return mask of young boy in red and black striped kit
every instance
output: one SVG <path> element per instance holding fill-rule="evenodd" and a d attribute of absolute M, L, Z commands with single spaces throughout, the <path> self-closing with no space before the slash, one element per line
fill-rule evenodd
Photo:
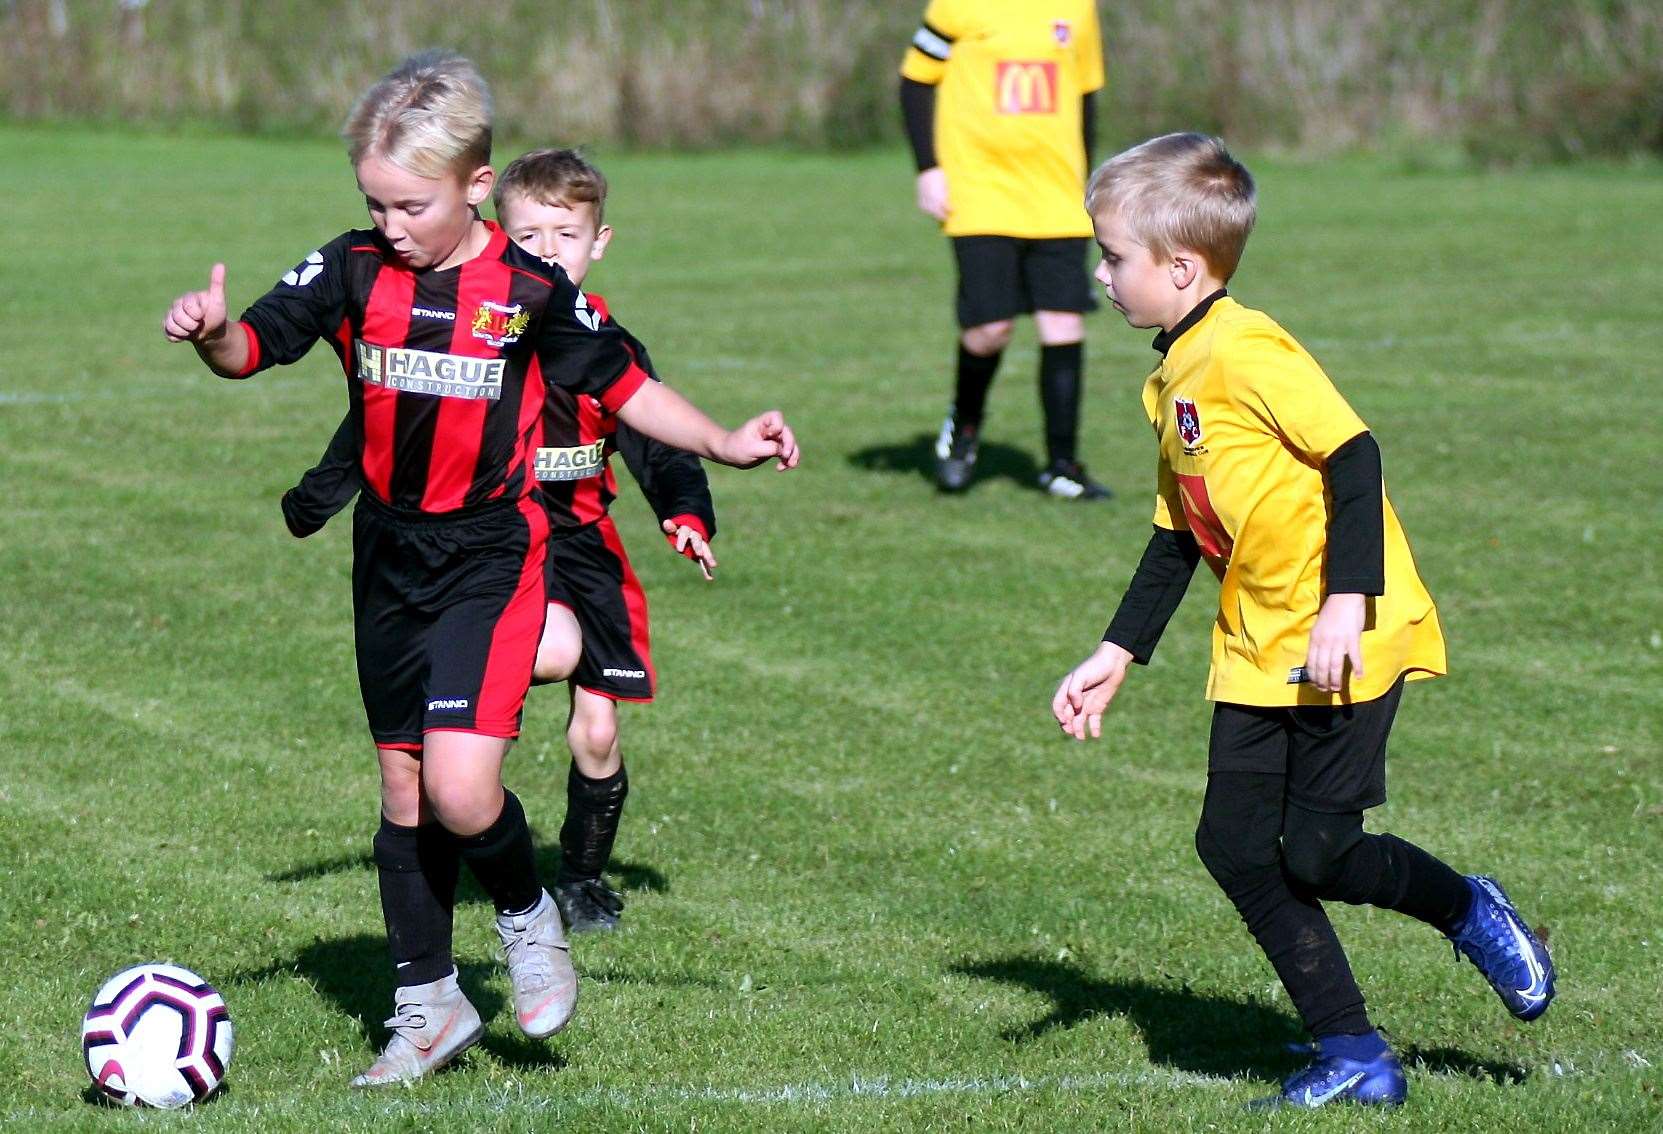
<path fill-rule="evenodd" d="M 618 741 L 618 702 L 651 702 L 655 689 L 646 598 L 609 511 L 618 489 L 608 457 L 620 452 L 647 497 L 672 548 L 697 563 L 708 580 L 717 564 L 708 544 L 715 532 L 714 509 L 702 463 L 692 454 L 657 441 L 625 425 L 600 400 L 549 387 L 534 468 L 552 532 L 546 568 L 548 615 L 537 653 L 534 683 L 570 682 L 571 707 L 566 734 L 572 755 L 560 867 L 551 892 L 570 932 L 612 929 L 618 922 L 623 898 L 603 880 L 629 787 Z M 544 149 L 522 155 L 505 168 L 494 193 L 498 216 L 505 232 L 527 251 L 561 266 L 580 287 L 593 263 L 602 259 L 614 232 L 603 220 L 607 183 L 599 170 L 573 150 Z M 346 420 L 322 459 L 282 500 L 290 532 L 303 537 L 316 531 L 359 490 Z M 650 378 L 658 379 L 644 346 L 626 331 L 624 340 Z M 587 292 L 584 297 L 601 324 L 616 328 L 604 298 Z"/>

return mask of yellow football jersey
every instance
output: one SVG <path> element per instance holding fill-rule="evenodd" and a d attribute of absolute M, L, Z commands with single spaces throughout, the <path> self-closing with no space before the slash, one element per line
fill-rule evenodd
<path fill-rule="evenodd" d="M 1033 239 L 1091 236 L 1093 229 L 1083 204 L 1086 155 L 1082 135 L 1081 98 L 1104 85 L 1101 37 L 1094 0 L 931 0 L 901 67 L 903 77 L 937 86 L 935 140 L 938 159 L 947 179 L 950 211 L 944 226 L 947 235 L 1003 235 Z"/>
<path fill-rule="evenodd" d="M 1190 531 L 1222 585 L 1206 696 L 1212 700 L 1263 707 L 1360 702 L 1383 696 L 1401 674 L 1414 681 L 1446 672 L 1445 646 L 1435 607 L 1416 570 L 1410 548 L 1389 500 L 1384 503 L 1385 594 L 1370 598 L 1362 645 L 1364 676 L 1351 676 L 1340 694 L 1328 694 L 1289 679 L 1305 662 L 1311 633 L 1323 599 L 1323 567 L 1329 515 L 1322 469 L 1329 455 L 1367 428 L 1310 355 L 1272 319 L 1223 295 L 1171 343 L 1163 361 L 1143 386 L 1143 405 L 1159 439 L 1158 485 L 1154 521 L 1163 528 Z"/>

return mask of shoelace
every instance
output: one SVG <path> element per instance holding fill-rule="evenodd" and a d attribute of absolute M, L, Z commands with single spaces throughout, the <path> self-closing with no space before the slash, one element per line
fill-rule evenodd
<path fill-rule="evenodd" d="M 606 914 L 614 916 L 621 912 L 625 904 L 621 893 L 613 890 L 598 880 L 587 880 L 582 884 L 579 894 L 590 906 Z"/>
<path fill-rule="evenodd" d="M 1523 963 L 1523 951 L 1510 931 L 1505 911 L 1488 902 L 1480 915 L 1480 924 L 1487 924 L 1490 933 L 1464 933 L 1451 940 L 1458 956 L 1463 953 L 1487 972 L 1497 959 L 1517 965 Z"/>
<path fill-rule="evenodd" d="M 427 1025 L 427 1018 L 421 1010 L 421 1005 L 398 1005 L 394 1016 L 384 1021 L 384 1026 L 396 1035 L 402 1035 L 404 1029 L 419 1030 Z"/>
<path fill-rule="evenodd" d="M 505 957 L 516 978 L 522 977 L 535 978 L 540 984 L 553 980 L 554 972 L 551 958 L 546 954 L 531 947 L 536 944 L 544 944 L 559 948 L 554 942 L 541 942 L 535 930 L 530 927 L 524 930 L 512 932 L 504 942 Z"/>

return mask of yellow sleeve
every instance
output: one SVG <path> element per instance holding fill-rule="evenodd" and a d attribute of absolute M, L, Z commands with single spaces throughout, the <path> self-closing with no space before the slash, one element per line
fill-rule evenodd
<path fill-rule="evenodd" d="M 1228 368 L 1225 376 L 1232 399 L 1250 416 L 1313 462 L 1324 462 L 1330 453 L 1368 429 L 1313 358 L 1290 336 L 1271 329 L 1251 329 L 1240 335 L 1227 355 L 1218 361 Z"/>
<path fill-rule="evenodd" d="M 1101 89 L 1105 84 L 1102 38 L 1097 11 L 1096 2 L 1085 4 L 1086 14 L 1075 42 L 1079 65 L 1080 87 L 1082 95 Z"/>
<path fill-rule="evenodd" d="M 1160 391 L 1160 372 L 1156 371 L 1145 382 L 1141 395 L 1142 406 L 1156 436 L 1158 454 L 1157 473 L 1157 491 L 1153 521 L 1156 526 L 1169 530 L 1187 531 L 1187 525 L 1176 478 L 1164 454 L 1159 452 L 1160 436 L 1159 415 Z"/>
<path fill-rule="evenodd" d="M 1157 481 L 1157 490 L 1153 521 L 1156 526 L 1167 530 L 1189 531 L 1183 508 L 1176 478 L 1164 455 L 1158 458 Z"/>
<path fill-rule="evenodd" d="M 941 83 L 955 40 L 962 34 L 963 24 L 962 0 L 930 0 L 921 24 L 912 38 L 899 71 L 903 78 L 931 85 Z"/>

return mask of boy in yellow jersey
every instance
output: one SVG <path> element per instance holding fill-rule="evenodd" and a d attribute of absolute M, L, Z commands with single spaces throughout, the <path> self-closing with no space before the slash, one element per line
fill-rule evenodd
<path fill-rule="evenodd" d="M 1041 346 L 1039 379 L 1048 453 L 1038 484 L 1055 496 L 1093 501 L 1111 495 L 1087 477 L 1076 452 L 1083 367 L 1083 313 L 1094 306 L 1084 265 L 1092 226 L 1079 202 L 1094 132 L 1093 93 L 1104 85 L 1100 32 L 1093 0 L 931 0 L 901 66 L 901 108 L 918 171 L 918 205 L 938 221 L 951 241 L 958 269 L 957 319 L 961 328 L 954 400 L 937 444 L 937 483 L 945 491 L 961 491 L 969 485 L 976 461 L 986 397 L 1018 314 L 1033 313 Z"/>
<path fill-rule="evenodd" d="M 1195 840 L 1199 855 L 1267 955 L 1315 1041 L 1314 1061 L 1267 1101 L 1310 1107 L 1341 1100 L 1390 1105 L 1403 1101 L 1406 1088 L 1400 1063 L 1368 1021 L 1359 989 L 1320 901 L 1367 904 L 1407 914 L 1442 930 L 1483 973 L 1514 1016 L 1528 1021 L 1542 1014 L 1554 995 L 1554 971 L 1548 954 L 1492 878 L 1461 875 L 1423 850 L 1395 836 L 1364 833 L 1362 812 L 1385 801 L 1385 746 L 1404 683 L 1445 673 L 1445 650 L 1436 612 L 1384 490 L 1378 445 L 1308 352 L 1268 316 L 1237 304 L 1225 291 L 1256 217 L 1254 181 L 1216 139 L 1193 133 L 1155 138 L 1114 157 L 1092 174 L 1086 198 L 1103 258 L 1095 276 L 1131 326 L 1161 329 L 1153 346 L 1164 357 L 1144 385 L 1143 402 L 1160 444 L 1153 534 L 1100 648 L 1062 680 L 1051 706 L 1058 723 L 1076 739 L 1099 736 L 1101 718 L 1133 662 L 1147 663 L 1198 562 L 1205 560 L 1222 584 L 1207 695 L 1214 705 L 1206 795 Z"/>

